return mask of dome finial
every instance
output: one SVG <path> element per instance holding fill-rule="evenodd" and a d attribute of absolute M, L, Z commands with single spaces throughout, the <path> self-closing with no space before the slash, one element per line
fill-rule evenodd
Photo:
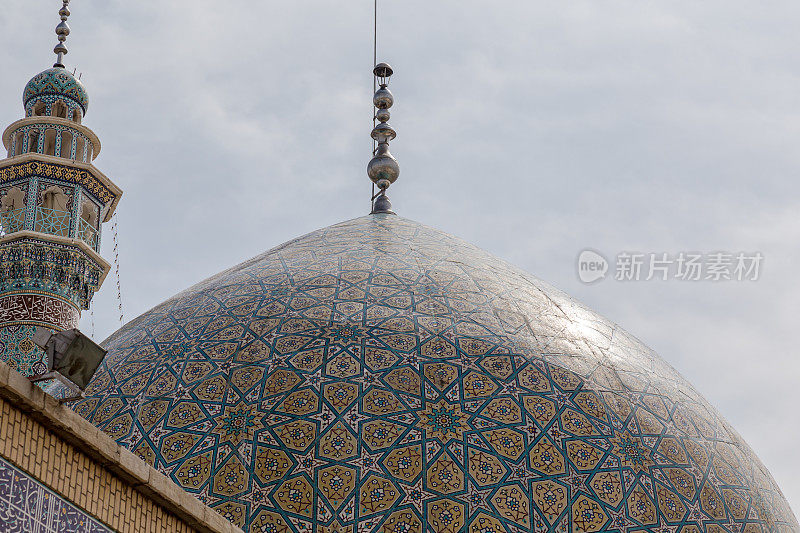
<path fill-rule="evenodd" d="M 67 54 L 68 50 L 64 44 L 71 30 L 67 22 L 67 20 L 70 15 L 70 11 L 68 7 L 70 0 L 63 0 L 63 5 L 59 12 L 61 21 L 56 27 L 55 32 L 58 38 L 58 42 L 53 51 L 57 56 L 57 60 L 53 67 L 64 68 L 63 60 L 63 56 Z"/>
<path fill-rule="evenodd" d="M 389 151 L 389 142 L 396 137 L 396 132 L 388 123 L 391 108 L 394 102 L 394 97 L 388 88 L 389 80 L 393 73 L 392 67 L 385 63 L 379 63 L 374 68 L 373 73 L 380 88 L 376 92 L 373 98 L 374 105 L 377 109 L 375 117 L 379 123 L 373 128 L 371 135 L 373 139 L 377 144 L 367 168 L 368 175 L 372 181 L 378 188 L 379 192 L 373 196 L 372 213 L 393 213 L 391 203 L 386 195 L 387 188 L 397 180 L 400 171 L 398 162 Z"/>

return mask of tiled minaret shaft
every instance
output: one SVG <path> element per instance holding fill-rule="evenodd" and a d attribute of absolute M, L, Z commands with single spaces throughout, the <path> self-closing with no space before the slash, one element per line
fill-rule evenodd
<path fill-rule="evenodd" d="M 87 309 L 95 292 L 99 289 L 110 267 L 99 255 L 102 223 L 110 220 L 122 194 L 121 190 L 91 163 L 100 152 L 100 142 L 95 133 L 82 124 L 88 105 L 88 94 L 79 79 L 62 64 L 66 49 L 64 42 L 70 30 L 66 20 L 69 15 L 67 0 L 59 12 L 62 20 L 55 31 L 60 39 L 55 51 L 58 57 L 56 65 L 35 76 L 26 86 L 23 94 L 24 118 L 12 123 L 2 135 L 8 158 L 0 160 L 0 358 L 24 374 L 32 375 L 42 370 L 42 351 L 33 344 L 31 337 L 37 325 L 58 331 L 78 326 L 82 310 Z"/>

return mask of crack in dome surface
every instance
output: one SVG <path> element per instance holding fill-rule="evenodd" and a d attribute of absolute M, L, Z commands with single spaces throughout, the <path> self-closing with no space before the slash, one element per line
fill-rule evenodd
<path fill-rule="evenodd" d="M 727 422 L 670 365 L 626 332 L 545 283 L 455 237 L 396 216 L 374 215 L 331 226 L 287 243 L 186 290 L 123 327 L 104 343 L 109 354 L 76 410 L 150 464 L 247 531 L 346 533 L 514 533 L 524 531 L 635 531 L 730 532 L 797 531 L 796 520 L 770 474 Z"/>

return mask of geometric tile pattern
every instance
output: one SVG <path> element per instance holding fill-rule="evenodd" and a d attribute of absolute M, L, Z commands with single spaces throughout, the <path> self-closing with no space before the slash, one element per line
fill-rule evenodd
<path fill-rule="evenodd" d="M 11 533 L 112 533 L 111 529 L 102 524 L 22 472 L 0 458 L 0 531 Z"/>
<path fill-rule="evenodd" d="M 5 363 L 24 375 L 33 375 L 42 373 L 41 368 L 44 355 L 43 351 L 36 347 L 32 340 L 37 326 L 33 325 L 11 325 L 0 327 L 0 352 Z"/>
<path fill-rule="evenodd" d="M 798 523 L 769 473 L 729 424 L 680 376 L 656 354 L 621 329 L 550 286 L 456 238 L 394 215 L 374 215 L 338 224 L 301 237 L 190 288 L 126 325 L 105 343 L 109 354 L 76 411 L 247 531 L 347 533 L 475 533 L 636 531 L 737 532 L 797 531 Z"/>
<path fill-rule="evenodd" d="M 69 237 L 71 228 L 71 211 L 65 211 L 38 207 L 36 213 L 35 231 L 65 237 Z"/>
<path fill-rule="evenodd" d="M 34 176 L 44 179 L 53 179 L 63 182 L 82 186 L 87 194 L 98 200 L 107 208 L 115 208 L 121 198 L 121 192 L 117 189 L 110 187 L 108 182 L 103 182 L 90 171 L 64 164 L 59 164 L 48 161 L 26 160 L 17 163 L 14 158 L 5 160 L 0 171 L 0 184 Z"/>
<path fill-rule="evenodd" d="M 24 226 L 26 210 L 24 208 L 9 210 L 0 213 L 0 237 L 10 233 L 24 230 Z M 2 191 L 0 188 L 0 198 L 2 198 Z"/>

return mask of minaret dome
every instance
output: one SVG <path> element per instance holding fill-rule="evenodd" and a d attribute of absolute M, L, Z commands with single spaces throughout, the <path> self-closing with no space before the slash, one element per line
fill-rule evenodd
<path fill-rule="evenodd" d="M 86 114 L 89 102 L 88 94 L 83 84 L 74 74 L 61 67 L 52 67 L 38 74 L 29 81 L 24 90 L 23 97 L 23 103 L 27 116 L 50 116 L 68 119 L 79 123 Z M 58 102 L 65 105 L 63 107 L 57 106 Z"/>

